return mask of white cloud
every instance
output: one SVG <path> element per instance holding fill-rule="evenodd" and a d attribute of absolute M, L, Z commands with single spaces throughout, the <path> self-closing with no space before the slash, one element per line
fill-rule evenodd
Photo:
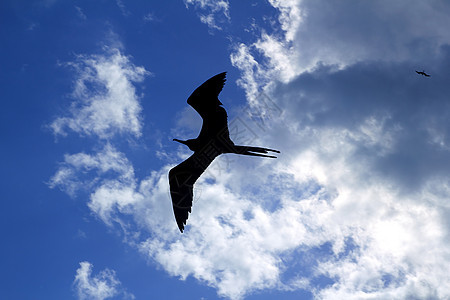
<path fill-rule="evenodd" d="M 282 1 L 278 0 L 269 0 L 270 4 L 275 8 L 279 9 L 279 21 L 281 29 L 285 31 L 285 37 L 286 41 L 290 42 L 294 40 L 296 33 L 299 29 L 300 24 L 305 16 L 305 10 L 300 7 L 301 2 L 297 0 Z"/>
<path fill-rule="evenodd" d="M 122 55 L 118 49 L 109 49 L 105 55 L 78 56 L 77 61 L 67 64 L 74 68 L 77 72 L 73 94 L 75 100 L 71 105 L 69 115 L 57 118 L 50 126 L 56 135 L 66 135 L 66 128 L 83 135 L 94 135 L 104 139 L 109 138 L 115 134 L 131 134 L 137 137 L 141 136 L 141 107 L 133 82 L 140 82 L 150 73 L 142 67 L 138 67 L 132 64 L 127 56 Z"/>
<path fill-rule="evenodd" d="M 135 297 L 121 288 L 121 283 L 116 277 L 115 271 L 108 269 L 102 271 L 96 275 L 92 277 L 92 264 L 86 261 L 80 263 L 80 268 L 76 272 L 74 283 L 75 289 L 80 300 L 89 299 L 102 300 L 118 296 L 122 296 L 121 299 L 135 299 Z"/>
<path fill-rule="evenodd" d="M 64 162 L 60 164 L 59 168 L 49 181 L 49 186 L 52 188 L 58 187 L 73 196 L 79 189 L 88 190 L 99 184 L 99 179 L 93 179 L 89 172 L 95 172 L 95 175 L 105 179 L 110 176 L 123 182 L 132 182 L 134 179 L 134 171 L 128 160 L 123 153 L 118 152 L 112 145 L 106 144 L 102 150 L 94 154 L 79 153 L 70 155 L 66 154 L 64 157 Z"/>
<path fill-rule="evenodd" d="M 94 193 L 90 196 L 91 200 L 88 205 L 91 210 L 95 213 L 108 225 L 112 224 L 111 220 L 113 220 L 122 225 L 122 222 L 117 218 L 113 217 L 113 214 L 117 211 L 124 214 L 134 212 L 133 207 L 137 201 L 143 201 L 142 195 L 135 191 L 135 187 L 133 183 L 124 183 L 119 180 L 112 180 L 103 183 L 100 187 L 96 189 Z"/>
<path fill-rule="evenodd" d="M 226 20 L 230 21 L 229 8 L 229 2 L 226 0 L 221 0 L 217 1 L 211 0 L 183 0 L 187 8 L 190 4 L 191 5 L 201 10 L 206 12 L 208 14 L 199 14 L 200 21 L 208 26 L 209 28 L 221 30 L 222 29 L 217 23 L 225 23 L 224 16 Z"/>
<path fill-rule="evenodd" d="M 270 0 L 271 5 L 279 11 L 278 21 L 282 30 L 281 34 L 277 31 L 271 34 L 263 32 L 256 42 L 247 44 L 248 52 L 257 51 L 266 56 L 270 63 L 266 67 L 266 75 L 272 78 L 276 73 L 276 78 L 287 82 L 302 72 L 313 70 L 318 64 L 327 65 L 332 65 L 342 68 L 355 63 L 365 61 L 395 61 L 400 62 L 410 60 L 422 65 L 429 63 L 429 58 L 437 54 L 440 46 L 444 45 L 450 41 L 450 33 L 445 29 L 448 25 L 447 15 L 450 9 L 447 4 L 418 1 L 406 1 L 386 2 L 372 1 L 339 3 L 341 2 L 291 0 L 287 1 Z M 425 23 L 417 20 L 431 20 Z"/>

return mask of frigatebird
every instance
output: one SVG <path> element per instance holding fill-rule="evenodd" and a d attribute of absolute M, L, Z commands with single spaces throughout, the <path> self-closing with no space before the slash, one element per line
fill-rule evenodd
<path fill-rule="evenodd" d="M 173 139 L 173 140 L 188 146 L 194 153 L 187 159 L 171 169 L 169 172 L 169 182 L 174 214 L 179 229 L 182 233 L 192 207 L 193 197 L 193 186 L 197 180 L 217 156 L 226 153 L 234 153 L 244 155 L 267 157 L 272 158 L 277 158 L 271 155 L 264 155 L 270 152 L 280 153 L 279 151 L 267 148 L 235 145 L 230 138 L 227 122 L 227 113 L 218 97 L 225 83 L 226 71 L 214 76 L 206 81 L 193 92 L 186 102 L 195 109 L 200 115 L 203 120 L 202 128 L 197 138 L 185 140 Z"/>
<path fill-rule="evenodd" d="M 426 71 L 416 71 L 418 70 L 414 71 L 418 74 L 428 77 L 432 76 L 426 73 L 424 72 Z"/>

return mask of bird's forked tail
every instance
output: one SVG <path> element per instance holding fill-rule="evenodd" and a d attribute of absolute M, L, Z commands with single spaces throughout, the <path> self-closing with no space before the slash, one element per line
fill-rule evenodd
<path fill-rule="evenodd" d="M 234 145 L 234 153 L 243 155 L 256 156 L 262 157 L 277 158 L 276 156 L 268 155 L 261 154 L 259 153 L 263 153 L 267 154 L 269 152 L 281 153 L 279 152 L 281 151 L 266 148 L 249 146 L 242 146 Z"/>

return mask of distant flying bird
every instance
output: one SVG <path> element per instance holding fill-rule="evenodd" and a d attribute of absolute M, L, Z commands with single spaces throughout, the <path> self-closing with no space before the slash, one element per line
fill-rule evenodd
<path fill-rule="evenodd" d="M 202 128 L 197 138 L 185 140 L 173 139 L 173 140 L 188 146 L 194 153 L 184 161 L 169 171 L 169 179 L 170 191 L 175 218 L 179 229 L 182 233 L 191 210 L 193 198 L 193 188 L 194 184 L 201 175 L 217 156 L 226 153 L 234 153 L 244 155 L 257 156 L 275 158 L 275 156 L 264 155 L 269 152 L 281 153 L 279 151 L 260 147 L 244 146 L 235 145 L 230 138 L 227 122 L 227 114 L 218 98 L 219 94 L 223 88 L 225 81 L 226 71 L 209 79 L 196 89 L 190 96 L 187 101 L 200 115 L 203 120 Z"/>
<path fill-rule="evenodd" d="M 424 71 L 420 71 L 422 72 L 416 70 L 415 72 L 418 74 L 428 77 L 432 76 L 428 74 L 427 75 Z"/>

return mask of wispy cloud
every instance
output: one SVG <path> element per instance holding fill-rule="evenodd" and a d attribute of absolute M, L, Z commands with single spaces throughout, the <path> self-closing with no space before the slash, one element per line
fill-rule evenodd
<path fill-rule="evenodd" d="M 227 20 L 230 21 L 229 8 L 229 2 L 226 0 L 215 1 L 213 0 L 184 0 L 186 7 L 191 5 L 200 10 L 206 12 L 206 14 L 200 13 L 199 14 L 200 21 L 205 24 L 210 28 L 219 30 L 223 29 L 217 23 L 223 23 Z"/>
<path fill-rule="evenodd" d="M 145 23 L 150 22 L 157 22 L 161 21 L 154 13 L 150 12 L 145 15 L 144 14 L 143 20 Z"/>
<path fill-rule="evenodd" d="M 87 17 L 84 13 L 82 9 L 78 6 L 74 6 L 76 10 L 78 15 L 81 19 L 86 20 L 87 18 Z"/>
<path fill-rule="evenodd" d="M 124 55 L 117 49 L 107 49 L 107 53 L 103 55 L 78 55 L 76 62 L 66 63 L 76 71 L 77 77 L 75 81 L 73 94 L 74 102 L 72 102 L 68 116 L 59 117 L 49 125 L 56 135 L 66 135 L 68 129 L 83 135 L 94 135 L 106 140 L 116 134 L 131 134 L 137 137 L 141 136 L 141 121 L 140 117 L 141 107 L 133 83 L 142 82 L 149 73 L 145 68 L 136 66 L 130 62 L 130 58 Z"/>
<path fill-rule="evenodd" d="M 127 16 L 131 15 L 131 13 L 126 7 L 122 0 L 116 0 L 116 3 L 118 7 L 119 7 L 121 11 L 123 16 L 127 17 Z"/>
<path fill-rule="evenodd" d="M 72 154 L 66 154 L 63 161 L 56 172 L 49 181 L 49 186 L 53 188 L 57 187 L 73 196 L 80 190 L 89 191 L 97 185 L 102 183 L 101 179 L 106 180 L 111 177 L 116 178 L 121 181 L 129 182 L 134 180 L 134 171 L 128 160 L 123 153 L 119 152 L 110 144 L 106 144 L 103 149 L 93 154 L 80 153 Z M 99 179 L 92 179 L 92 172 Z"/>
<path fill-rule="evenodd" d="M 134 295 L 127 292 L 122 288 L 120 282 L 116 276 L 115 271 L 108 269 L 106 269 L 93 276 L 92 271 L 93 267 L 91 263 L 85 261 L 80 263 L 80 268 L 77 269 L 75 279 L 73 283 L 79 300 L 91 299 L 102 300 L 114 297 L 120 297 L 122 299 L 135 299 Z"/>

